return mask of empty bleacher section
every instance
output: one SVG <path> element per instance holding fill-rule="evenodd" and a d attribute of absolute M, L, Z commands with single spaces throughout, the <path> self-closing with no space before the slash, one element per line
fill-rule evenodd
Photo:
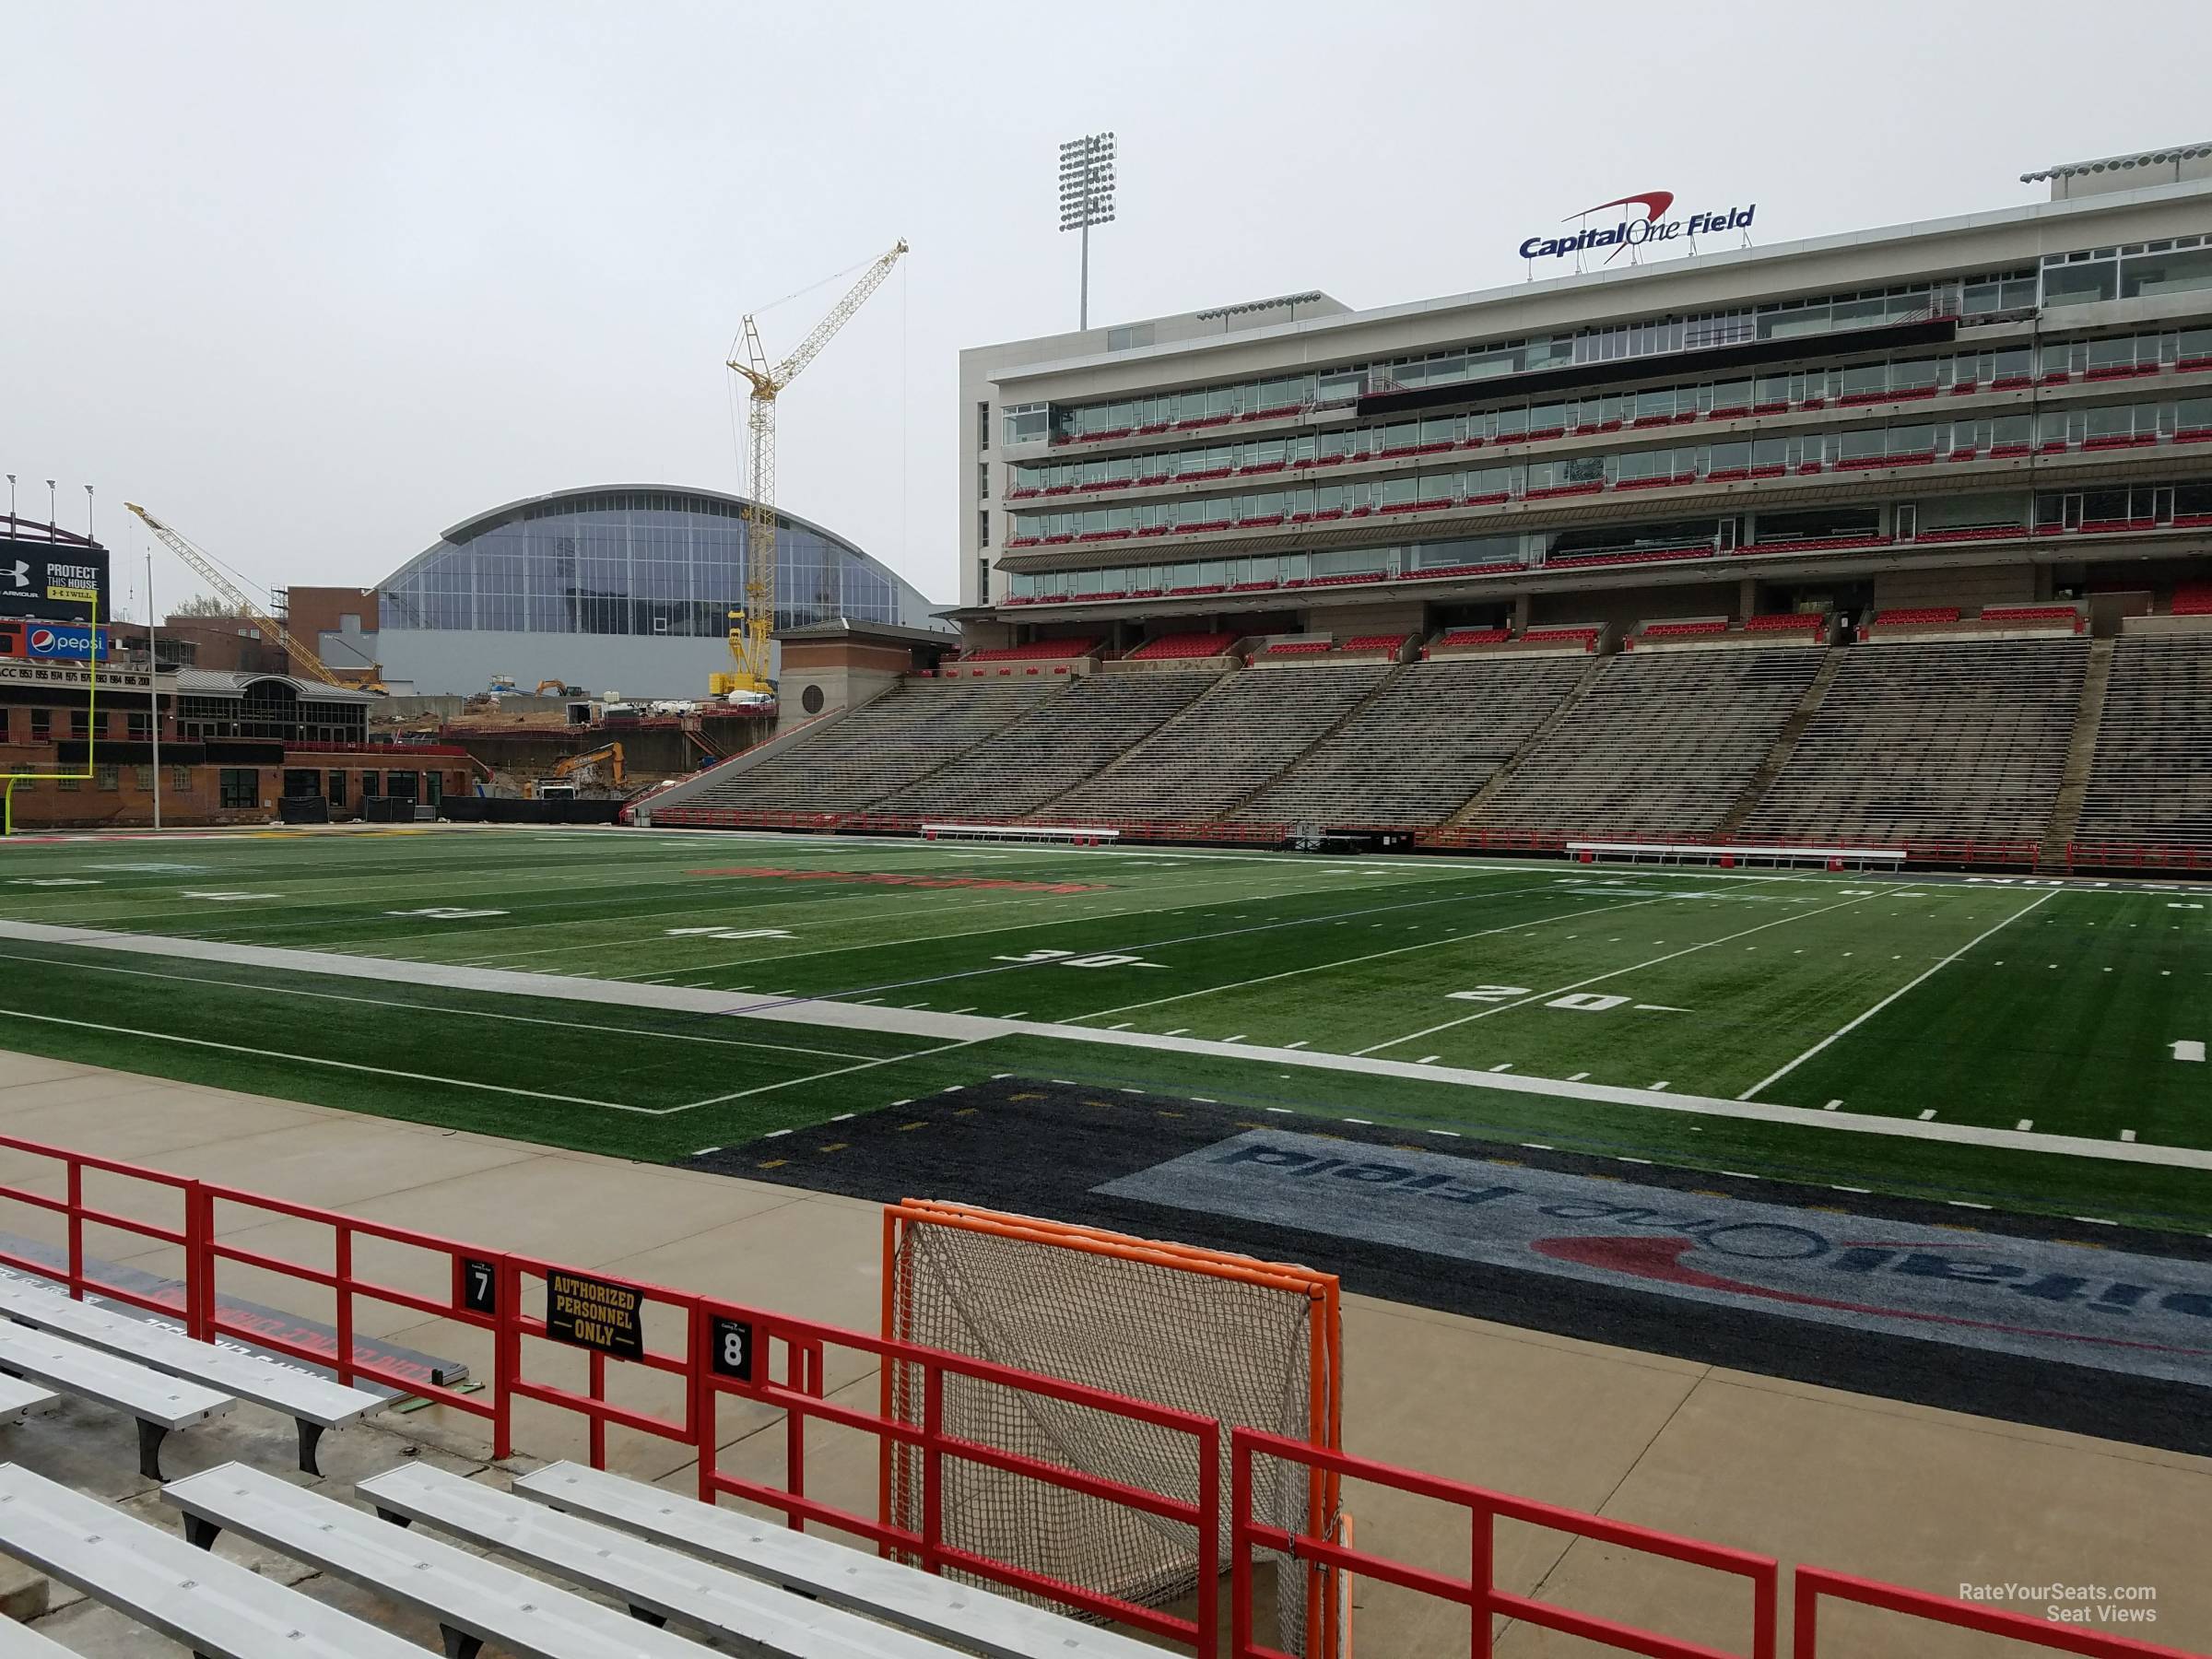
<path fill-rule="evenodd" d="M 1439 658 L 1413 665 L 1283 777 L 1235 813 L 1241 821 L 1292 824 L 1423 826 L 1441 823 L 1468 800 L 1514 753 L 1588 670 L 1585 659 L 1560 656 L 1536 657 L 1478 655 Z"/>
<path fill-rule="evenodd" d="M 1020 817 L 1088 779 L 1187 706 L 1215 683 L 1215 675 L 1199 666 L 1189 670 L 1093 677 L 1077 682 L 1060 695 L 1049 698 L 947 767 L 877 803 L 877 811 L 903 815 L 974 817 L 993 819 Z"/>
<path fill-rule="evenodd" d="M 1766 649 L 1737 645 L 1623 654 L 1608 660 L 1571 716 L 1532 750 L 1469 821 L 1479 827 L 1612 835 L 1692 836 L 1716 830 L 1750 781 L 1815 678 L 1825 653 L 1793 647 L 1785 639 Z"/>
<path fill-rule="evenodd" d="M 1222 655 L 1229 653 L 1241 636 L 1230 632 L 1200 633 L 1185 632 L 1159 636 L 1130 651 L 1127 661 L 1154 661 Z"/>
<path fill-rule="evenodd" d="M 1368 661 L 1237 672 L 1104 772 L 1046 805 L 1044 816 L 1072 820 L 1195 822 L 1220 818 L 1268 782 L 1326 734 L 1397 669 L 1394 664 Z"/>
<path fill-rule="evenodd" d="M 1741 827 L 1746 836 L 1815 841 L 2038 843 L 2054 808 L 2086 670 L 2089 642 L 2077 637 L 1921 642 L 1853 648 L 1788 764 Z"/>
<path fill-rule="evenodd" d="M 2074 836 L 2077 842 L 2179 848 L 2212 854 L 2212 633 L 2129 635 L 2117 639 L 2083 812 Z"/>
<path fill-rule="evenodd" d="M 744 770 L 719 769 L 698 793 L 685 792 L 680 805 L 690 807 L 808 812 L 855 811 L 921 778 L 1026 712 L 1042 697 L 1067 690 L 1068 681 L 1023 678 L 1008 680 L 907 680 L 897 689 L 775 747 Z"/>

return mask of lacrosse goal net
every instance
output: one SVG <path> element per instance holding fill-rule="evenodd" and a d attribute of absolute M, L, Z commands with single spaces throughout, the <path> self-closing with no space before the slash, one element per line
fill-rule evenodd
<path fill-rule="evenodd" d="M 1299 1266 L 950 1203 L 910 1199 L 885 1211 L 884 1334 L 891 1338 L 1034 1371 L 1212 1418 L 1223 1424 L 1219 1562 L 1230 1560 L 1228 1429 L 1250 1426 L 1334 1450 L 1341 1447 L 1342 1351 L 1337 1278 Z M 945 1459 L 940 1477 L 940 1530 L 944 1542 L 1145 1606 L 1169 1606 L 1194 1593 L 1200 1559 L 1194 1528 L 961 1459 Z M 1184 1500 L 1198 1497 L 1186 1435 L 978 1382 L 947 1378 L 940 1405 L 945 1432 Z M 1275 1557 L 1277 1646 L 1300 1659 L 1335 1659 L 1347 1614 L 1338 1575 Z M 1334 1535 L 1338 1519 L 1335 1479 L 1271 1463 L 1254 1466 L 1253 1516 L 1317 1537 Z M 922 1523 L 921 1458 L 909 1447 L 890 1452 L 883 1498 L 887 1522 L 918 1532 Z M 917 1368 L 892 1364 L 883 1373 L 885 1414 L 918 1425 L 924 1405 Z"/>

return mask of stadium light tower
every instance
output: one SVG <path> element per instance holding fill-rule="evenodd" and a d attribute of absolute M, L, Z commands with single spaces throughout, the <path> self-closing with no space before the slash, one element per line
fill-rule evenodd
<path fill-rule="evenodd" d="M 1079 310 L 1079 329 L 1088 329 L 1088 240 L 1091 228 L 1112 222 L 1114 217 L 1114 182 L 1115 135 L 1111 131 L 1066 142 L 1060 147 L 1059 190 L 1062 231 L 1080 230 L 1082 246 Z"/>

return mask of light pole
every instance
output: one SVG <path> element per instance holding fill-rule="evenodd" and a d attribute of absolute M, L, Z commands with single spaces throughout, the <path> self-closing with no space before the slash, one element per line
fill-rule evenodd
<path fill-rule="evenodd" d="M 1091 227 L 1111 222 L 1114 217 L 1114 185 L 1115 134 L 1108 132 L 1065 142 L 1060 147 L 1059 189 L 1062 231 L 1079 230 L 1081 235 L 1081 269 L 1078 329 L 1088 330 L 1088 239 Z"/>
<path fill-rule="evenodd" d="M 153 828 L 158 833 L 161 828 L 160 712 L 158 691 L 158 654 L 156 631 L 158 613 L 154 599 L 152 558 L 150 547 L 145 555 L 147 589 L 147 663 L 151 753 L 152 803 Z"/>
<path fill-rule="evenodd" d="M 8 514 L 11 524 L 15 520 L 17 512 L 17 475 L 10 473 L 6 475 L 9 488 L 9 508 Z"/>
<path fill-rule="evenodd" d="M 94 485 L 88 483 L 83 486 L 88 498 L 88 524 L 87 538 L 89 542 L 94 539 Z"/>
<path fill-rule="evenodd" d="M 54 479 L 49 478 L 46 482 L 49 489 L 50 506 L 49 527 L 51 531 L 58 527 L 58 515 L 55 492 L 56 485 Z"/>

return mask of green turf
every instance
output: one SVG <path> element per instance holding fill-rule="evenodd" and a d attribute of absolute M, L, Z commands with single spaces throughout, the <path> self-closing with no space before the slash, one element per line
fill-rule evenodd
<path fill-rule="evenodd" d="M 2200 1226 L 2212 1218 L 2202 1172 L 1671 1112 L 1619 1104 L 1029 1036 L 947 1048 L 944 1039 L 631 1008 L 608 991 L 583 1004 L 421 985 L 405 964 L 428 961 L 715 989 L 735 1008 L 770 993 L 1128 1030 L 1712 1096 L 2011 1130 L 2212 1147 L 2212 1065 L 2175 1059 L 2173 1042 L 2212 1037 L 2212 933 L 2197 893 L 1494 864 L 593 831 L 401 830 L 49 841 L 0 847 L 0 918 L 381 958 L 398 966 L 371 981 L 0 939 L 0 1041 L 18 1049 L 654 1159 L 911 1099 L 991 1072 L 1020 1071 L 1682 1162 L 1957 1196 L 2003 1206 Z"/>

